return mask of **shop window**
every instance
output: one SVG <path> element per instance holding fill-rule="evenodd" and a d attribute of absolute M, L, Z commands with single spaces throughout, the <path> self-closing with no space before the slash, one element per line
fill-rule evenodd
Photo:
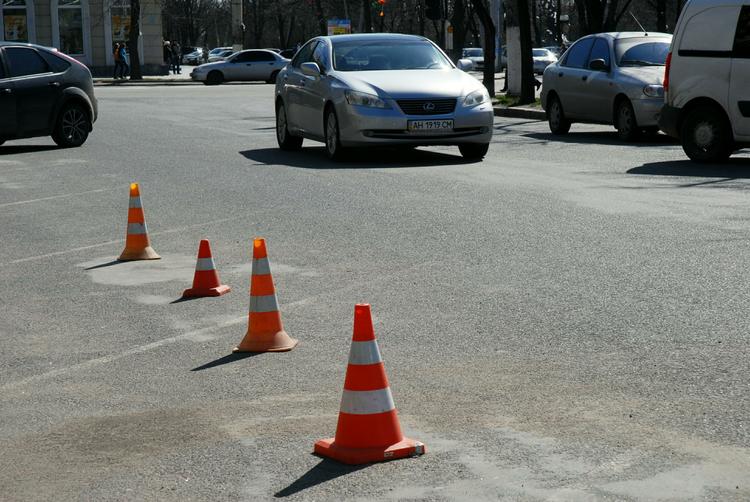
<path fill-rule="evenodd" d="M 111 44 L 127 42 L 129 37 L 131 17 L 129 0 L 113 0 L 110 8 L 111 16 L 112 37 Z"/>
<path fill-rule="evenodd" d="M 58 0 L 59 50 L 67 55 L 84 55 L 84 50 L 83 15 L 82 11 L 81 0 Z"/>
<path fill-rule="evenodd" d="M 0 23 L 2 26 L 2 36 L 0 40 L 22 42 L 29 42 L 27 5 L 25 0 L 0 0 Z"/>

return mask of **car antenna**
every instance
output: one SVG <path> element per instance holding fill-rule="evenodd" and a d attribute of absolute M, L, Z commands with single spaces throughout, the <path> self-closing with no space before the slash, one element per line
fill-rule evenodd
<path fill-rule="evenodd" d="M 629 11 L 629 13 L 633 18 L 640 28 L 644 33 L 645 36 L 648 36 L 648 33 L 632 12 L 633 11 Z"/>

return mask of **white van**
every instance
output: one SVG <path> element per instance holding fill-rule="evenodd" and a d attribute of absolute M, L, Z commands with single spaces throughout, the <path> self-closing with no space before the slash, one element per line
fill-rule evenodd
<path fill-rule="evenodd" d="M 734 150 L 750 146 L 750 0 L 688 0 L 678 20 L 665 70 L 665 105 L 660 114 L 659 125 L 666 134 L 680 139 L 684 150 L 691 159 L 698 162 L 724 162 Z"/>

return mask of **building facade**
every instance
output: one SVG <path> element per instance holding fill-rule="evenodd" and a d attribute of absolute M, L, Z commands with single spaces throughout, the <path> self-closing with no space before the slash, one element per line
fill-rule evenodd
<path fill-rule="evenodd" d="M 19 41 L 54 47 L 87 65 L 94 75 L 111 75 L 114 64 L 112 47 L 117 42 L 125 42 L 130 28 L 130 0 L 0 0 L 0 41 Z M 162 20 L 159 0 L 141 0 L 139 52 L 144 74 L 163 74 L 167 72 L 163 59 Z"/>

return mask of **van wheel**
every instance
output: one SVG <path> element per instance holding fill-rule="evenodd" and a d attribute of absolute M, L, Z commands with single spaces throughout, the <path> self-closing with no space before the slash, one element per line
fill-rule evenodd
<path fill-rule="evenodd" d="M 568 134 L 571 126 L 571 123 L 565 116 L 561 102 L 557 96 L 551 96 L 547 112 L 547 116 L 550 130 L 553 134 L 558 135 Z"/>
<path fill-rule="evenodd" d="M 636 140 L 641 132 L 638 126 L 633 108 L 630 102 L 626 99 L 621 99 L 617 105 L 615 115 L 615 126 L 618 132 L 618 135 L 621 140 L 630 142 Z"/>
<path fill-rule="evenodd" d="M 731 127 L 723 114 L 711 106 L 698 106 L 689 111 L 682 124 L 680 132 L 680 137 L 683 149 L 691 160 L 701 163 L 718 163 L 725 162 L 729 157 L 733 149 L 733 143 Z"/>
<path fill-rule="evenodd" d="M 80 104 L 72 103 L 64 106 L 59 115 L 53 132 L 52 137 L 56 144 L 64 148 L 77 147 L 81 146 L 86 140 L 92 128 L 90 119 L 86 110 Z"/>

